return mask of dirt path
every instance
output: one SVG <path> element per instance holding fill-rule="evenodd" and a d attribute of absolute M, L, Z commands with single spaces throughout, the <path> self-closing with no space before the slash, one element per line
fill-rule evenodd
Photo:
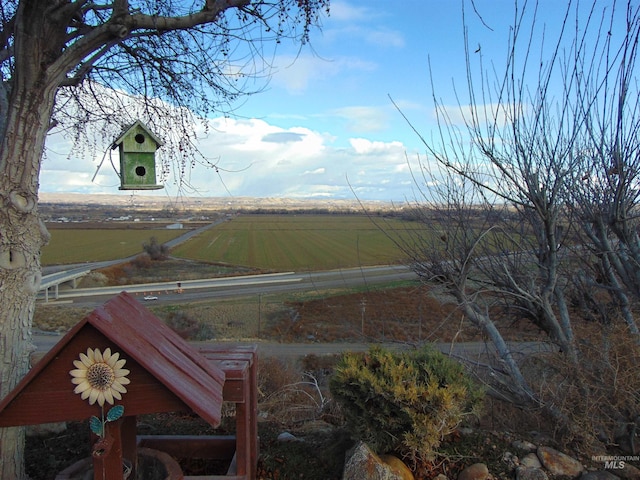
<path fill-rule="evenodd" d="M 318 356 L 339 354 L 345 352 L 360 352 L 367 351 L 372 344 L 366 343 L 348 343 L 344 342 L 324 343 L 282 343 L 258 341 L 254 342 L 248 341 L 228 342 L 239 344 L 255 343 L 258 347 L 258 355 L 266 357 L 273 357 L 296 358 L 314 354 Z M 435 343 L 436 348 L 443 352 L 470 362 L 481 361 L 486 361 L 488 351 L 493 353 L 493 347 L 482 342 L 465 342 L 452 345 L 448 343 Z M 43 355 L 61 339 L 63 335 L 37 333 L 33 334 L 33 342 L 37 349 L 34 355 L 38 357 Z M 540 342 L 511 342 L 515 354 L 525 356 L 529 354 L 554 349 L 551 344 Z M 393 350 L 401 350 L 415 348 L 410 344 L 397 342 L 391 343 L 377 344 Z M 212 343 L 220 344 L 224 342 L 190 342 L 196 347 Z"/>

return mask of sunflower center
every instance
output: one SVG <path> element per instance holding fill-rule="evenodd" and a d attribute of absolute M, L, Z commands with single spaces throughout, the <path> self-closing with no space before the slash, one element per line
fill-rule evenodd
<path fill-rule="evenodd" d="M 89 384 L 92 388 L 102 391 L 106 390 L 111 387 L 115 379 L 115 375 L 113 370 L 107 363 L 95 363 L 88 368 L 86 377 Z"/>

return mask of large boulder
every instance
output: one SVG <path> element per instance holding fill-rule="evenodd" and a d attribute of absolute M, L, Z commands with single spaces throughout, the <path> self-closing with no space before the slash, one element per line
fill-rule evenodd
<path fill-rule="evenodd" d="M 548 477 L 544 471 L 539 468 L 522 466 L 518 466 L 515 471 L 515 476 L 516 480 L 548 480 Z"/>
<path fill-rule="evenodd" d="M 386 463 L 377 455 L 363 442 L 358 442 L 347 454 L 347 458 L 343 473 L 342 480 L 413 480 L 414 478 L 409 469 L 403 464 L 405 469 L 400 468 L 398 463 L 390 459 L 389 455 L 385 457 L 390 463 Z"/>
<path fill-rule="evenodd" d="M 477 463 L 469 466 L 464 469 L 460 472 L 458 476 L 458 480 L 488 480 L 490 477 L 489 473 L 488 468 L 485 463 Z"/>
<path fill-rule="evenodd" d="M 580 480 L 619 480 L 619 477 L 607 471 L 601 470 L 596 471 L 586 472 L 580 477 Z"/>
<path fill-rule="evenodd" d="M 393 455 L 381 455 L 380 457 L 382 461 L 404 480 L 414 480 L 414 476 L 409 468 L 402 460 L 397 457 Z"/>
<path fill-rule="evenodd" d="M 621 478 L 628 480 L 640 480 L 640 469 L 634 466 L 627 462 L 626 461 L 624 468 L 615 470 L 615 474 Z"/>
<path fill-rule="evenodd" d="M 524 440 L 518 440 L 515 440 L 511 443 L 512 447 L 516 449 L 524 452 L 527 453 L 535 452 L 537 450 L 537 446 L 534 444 L 528 441 Z"/>
<path fill-rule="evenodd" d="M 535 453 L 527 453 L 522 459 L 520 463 L 521 465 L 522 466 L 530 468 L 534 468 L 538 469 L 542 467 L 542 465 L 538 457 Z"/>
<path fill-rule="evenodd" d="M 583 465 L 577 460 L 550 447 L 540 446 L 537 450 L 537 455 L 542 464 L 547 470 L 550 473 L 555 476 L 562 476 L 574 478 L 580 475 L 584 470 Z"/>

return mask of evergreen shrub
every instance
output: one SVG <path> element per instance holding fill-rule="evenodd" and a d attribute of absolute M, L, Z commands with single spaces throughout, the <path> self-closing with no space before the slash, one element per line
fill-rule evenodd
<path fill-rule="evenodd" d="M 378 454 L 394 452 L 414 460 L 429 460 L 444 438 L 455 430 L 466 416 L 476 414 L 481 406 L 484 395 L 483 389 L 472 382 L 462 366 L 434 349 L 427 347 L 418 350 L 396 353 L 377 347 L 372 347 L 367 354 L 348 353 L 342 356 L 330 381 L 330 392 L 343 411 L 347 425 L 353 436 L 365 442 Z"/>

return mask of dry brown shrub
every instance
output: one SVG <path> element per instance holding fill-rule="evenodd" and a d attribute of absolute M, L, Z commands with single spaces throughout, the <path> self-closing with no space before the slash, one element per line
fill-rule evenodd
<path fill-rule="evenodd" d="M 214 330 L 210 326 L 191 316 L 182 310 L 170 312 L 165 319 L 165 323 L 175 332 L 184 339 L 191 341 L 204 341 L 213 339 L 215 336 Z"/>
<path fill-rule="evenodd" d="M 561 353 L 546 354 L 528 358 L 524 367 L 528 374 L 528 378 L 535 379 L 534 387 L 544 402 L 557 407 L 566 417 L 567 425 L 557 425 L 556 433 L 563 442 L 584 450 L 603 447 L 617 448 L 633 453 L 640 444 L 635 435 L 640 432 L 640 347 L 634 337 L 623 326 L 599 326 L 599 328 L 581 328 L 578 344 L 579 354 L 579 368 Z"/>
<path fill-rule="evenodd" d="M 274 357 L 265 357 L 260 359 L 258 366 L 258 404 L 260 415 L 284 425 L 291 425 L 320 418 L 329 401 L 328 393 L 313 374 L 303 371 L 295 361 Z"/>
<path fill-rule="evenodd" d="M 454 305 L 444 304 L 430 295 L 431 287 L 423 285 L 411 286 L 325 296 L 317 299 L 286 302 L 287 310 L 282 310 L 279 317 L 273 318 L 265 332 L 269 336 L 288 342 L 309 341 L 330 342 L 348 339 L 363 341 L 406 341 L 410 339 L 418 341 L 435 340 L 450 340 L 457 331 L 457 326 L 446 320 L 455 308 Z"/>
<path fill-rule="evenodd" d="M 127 283 L 128 279 L 128 275 L 126 271 L 126 267 L 130 264 L 126 263 L 110 266 L 99 271 L 105 275 L 108 280 L 108 285 L 123 285 Z"/>
<path fill-rule="evenodd" d="M 307 354 L 301 360 L 301 364 L 303 371 L 311 373 L 320 378 L 326 378 L 332 374 L 335 367 L 342 355 L 323 355 Z"/>
<path fill-rule="evenodd" d="M 310 375 L 314 378 L 326 399 L 322 413 L 322 420 L 327 423 L 339 426 L 343 425 L 345 420 L 343 413 L 339 405 L 333 401 L 329 388 L 329 382 L 331 377 L 338 362 L 342 356 L 341 354 L 328 355 L 321 355 L 309 354 L 302 357 L 300 362 L 302 371 Z"/>
<path fill-rule="evenodd" d="M 152 260 L 151 258 L 147 253 L 136 256 L 132 261 L 131 264 L 137 269 L 147 269 L 151 267 L 152 265 Z"/>
<path fill-rule="evenodd" d="M 90 273 L 81 278 L 81 284 L 83 288 L 87 288 L 104 287 L 108 285 L 108 281 L 107 277 L 103 274 L 99 272 L 90 272 Z"/>
<path fill-rule="evenodd" d="M 78 307 L 67 305 L 62 306 L 54 304 L 41 303 L 37 303 L 34 315 L 33 323 L 34 329 L 50 332 L 64 333 L 75 325 L 91 312 L 91 309 L 87 307 Z"/>

